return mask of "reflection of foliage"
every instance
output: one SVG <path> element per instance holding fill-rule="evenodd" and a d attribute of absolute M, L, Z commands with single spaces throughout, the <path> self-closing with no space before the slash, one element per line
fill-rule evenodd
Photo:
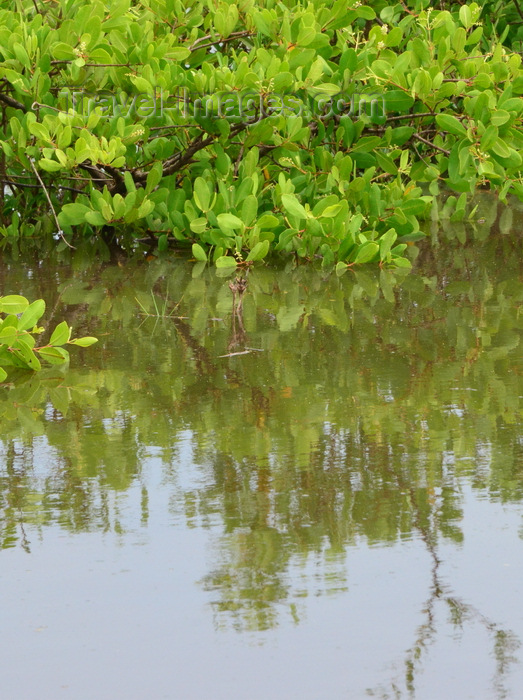
<path fill-rule="evenodd" d="M 475 231 L 462 229 L 474 244 L 441 248 L 436 258 L 421 250 L 417 264 L 420 272 L 398 281 L 390 271 L 326 276 L 302 269 L 250 271 L 243 301 L 243 336 L 235 326 L 231 346 L 232 297 L 227 278 L 163 260 L 93 268 L 77 254 L 71 268 L 57 268 L 51 285 L 39 267 L 24 284 L 25 292 L 69 305 L 67 320 L 86 334 L 95 330 L 101 346 L 85 356 L 86 368 L 46 383 L 16 386 L 0 392 L 4 465 L 1 476 L 2 545 L 12 547 L 23 526 L 28 538 L 32 529 L 56 522 L 72 530 L 125 527 L 110 494 L 142 488 L 142 520 L 147 520 L 147 481 L 141 469 L 147 450 L 164 462 L 166 487 L 174 489 L 170 504 L 190 522 L 223 522 L 225 532 L 218 546 L 219 557 L 203 584 L 216 593 L 217 623 L 260 629 L 276 624 L 281 603 L 297 604 L 309 587 L 294 588 L 286 573 L 291 563 L 313 552 L 331 562 L 325 575 L 324 590 L 344 589 L 343 552 L 362 537 L 371 543 L 391 543 L 420 531 L 434 552 L 441 537 L 461 542 L 462 503 L 458 483 L 464 478 L 497 500 L 519 500 L 523 497 L 521 422 L 522 371 L 520 346 L 523 292 L 520 257 L 513 255 L 514 237 L 485 237 L 480 224 Z M 181 446 L 189 431 L 198 483 L 180 493 L 176 483 Z M 43 477 L 32 452 L 43 434 L 54 463 Z M 136 300 L 153 313 L 151 292 L 177 315 L 144 319 Z M 9 288 L 17 288 L 15 268 L 2 262 Z M 246 344 L 264 352 L 222 357 Z M 23 454 L 23 467 L 10 464 L 8 454 Z M 446 234 L 433 232 L 435 247 Z M 458 598 L 439 591 L 450 602 Z"/>

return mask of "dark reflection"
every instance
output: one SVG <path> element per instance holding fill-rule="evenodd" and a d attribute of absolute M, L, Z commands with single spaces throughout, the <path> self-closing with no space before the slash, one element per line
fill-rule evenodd
<path fill-rule="evenodd" d="M 327 562 L 321 592 L 348 589 L 343 559 L 347 548 L 362 539 L 375 545 L 421 536 L 433 560 L 432 587 L 424 609 L 426 618 L 406 659 L 405 685 L 412 693 L 422 653 L 436 634 L 431 617 L 434 606 L 444 600 L 458 626 L 479 618 L 492 634 L 493 653 L 497 661 L 496 692 L 502 697 L 502 678 L 518 641 L 474 610 L 439 581 L 439 541 L 461 542 L 462 499 L 459 484 L 464 479 L 493 500 L 520 501 L 523 494 L 523 441 L 521 432 L 523 292 L 520 236 L 488 232 L 500 226 L 485 202 L 479 202 L 483 224 L 432 226 L 433 245 L 420 248 L 413 274 L 360 270 L 340 276 L 301 268 L 272 271 L 262 267 L 250 270 L 246 289 L 236 280 L 167 260 L 141 260 L 95 266 L 79 251 L 67 266 L 0 264 L 4 289 L 46 299 L 54 321 L 65 318 L 79 335 L 97 335 L 100 347 L 75 354 L 73 368 L 61 376 L 54 369 L 39 377 L 23 377 L 0 389 L 0 544 L 30 548 L 31 537 L 45 536 L 45 526 L 56 523 L 73 532 L 93 529 L 125 531 L 122 506 L 126 493 L 139 489 L 139 526 L 148 524 L 148 486 L 142 467 L 151 449 L 163 461 L 165 488 L 171 489 L 171 510 L 193 527 L 223 523 L 223 534 L 203 586 L 214 592 L 216 625 L 259 630 L 276 625 L 284 603 L 298 620 L 301 598 L 313 593 L 314 582 L 293 582 L 289 573 L 290 561 L 316 553 Z M 179 487 L 177 478 L 184 469 L 194 475 L 193 486 Z M 192 465 L 183 446 L 189 430 L 191 437 Z"/>

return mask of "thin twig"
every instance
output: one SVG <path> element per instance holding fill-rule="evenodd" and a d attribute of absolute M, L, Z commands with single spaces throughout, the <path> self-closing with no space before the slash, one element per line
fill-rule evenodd
<path fill-rule="evenodd" d="M 66 245 L 72 249 L 76 249 L 65 239 L 53 205 L 46 187 L 34 165 L 33 161 L 30 158 L 29 161 L 37 179 L 43 189 L 50 207 L 57 226 L 57 231 L 62 239 Z"/>
<path fill-rule="evenodd" d="M 39 185 L 32 183 L 27 183 L 17 182 L 13 180 L 0 179 L 1 184 L 13 187 L 26 188 L 33 189 L 39 187 Z M 81 194 L 85 194 L 84 190 L 79 189 L 63 185 L 52 185 L 53 189 L 61 189 Z"/>
<path fill-rule="evenodd" d="M 416 118 L 421 118 L 433 116 L 437 114 L 433 112 L 426 112 L 424 113 L 418 113 L 388 117 L 387 116 L 387 121 L 393 121 L 406 120 Z"/>
<path fill-rule="evenodd" d="M 191 52 L 205 48 L 209 48 L 220 44 L 224 44 L 235 40 L 241 38 L 253 35 L 253 32 L 246 30 L 247 31 L 236 32 L 232 34 L 226 38 L 218 38 L 217 40 L 211 41 L 205 44 L 201 44 L 201 42 L 212 38 L 211 35 L 208 35 L 201 37 L 194 42 L 189 48 Z"/>
<path fill-rule="evenodd" d="M 144 65 L 141 63 L 85 63 L 83 67 L 125 67 L 129 68 L 135 65 Z M 59 60 L 54 60 L 50 61 L 50 65 L 68 64 L 72 64 L 75 59 L 61 59 Z"/>
<path fill-rule="evenodd" d="M 417 134 L 413 134 L 413 137 L 417 139 L 423 143 L 443 153 L 447 156 L 450 156 L 450 151 L 436 145 L 435 144 L 416 133 Z"/>
<path fill-rule="evenodd" d="M 514 0 L 514 4 L 518 13 L 523 20 L 523 12 L 519 4 L 518 0 Z"/>

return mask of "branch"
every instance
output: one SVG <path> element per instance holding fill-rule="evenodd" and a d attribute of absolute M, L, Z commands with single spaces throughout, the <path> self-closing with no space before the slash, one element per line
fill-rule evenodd
<path fill-rule="evenodd" d="M 140 65 L 144 65 L 141 63 L 85 63 L 83 67 L 124 67 L 131 68 L 131 66 Z M 50 65 L 54 65 L 69 64 L 73 63 L 75 59 L 62 59 L 58 60 L 54 60 L 50 61 Z"/>
<path fill-rule="evenodd" d="M 97 181 L 104 182 L 102 183 L 108 184 L 115 181 L 105 173 L 97 167 L 91 164 L 91 163 L 87 161 L 79 164 L 78 163 L 78 167 L 85 170 L 90 173 L 95 173 Z"/>
<path fill-rule="evenodd" d="M 514 0 L 514 4 L 517 11 L 520 17 L 523 19 L 523 12 L 519 4 L 518 0 Z"/>
<path fill-rule="evenodd" d="M 221 135 L 218 134 L 210 135 L 206 138 L 201 134 L 192 141 L 192 142 L 187 148 L 177 153 L 166 160 L 163 164 L 163 176 L 168 176 L 180 170 L 191 162 L 193 157 L 197 152 L 210 145 Z M 148 172 L 141 170 L 131 171 L 134 179 L 135 183 L 140 184 L 146 181 Z M 232 138 L 250 126 L 252 122 L 243 122 L 234 126 L 230 132 L 230 137 Z"/>
<path fill-rule="evenodd" d="M 18 182 L 13 180 L 5 179 L 0 179 L 0 184 L 6 185 L 12 187 L 35 189 L 42 186 L 38 184 L 32 183 L 26 183 Z M 85 194 L 84 190 L 79 189 L 63 185 L 50 185 L 53 189 L 60 190 L 65 190 L 70 191 L 81 194 Z"/>
<path fill-rule="evenodd" d="M 50 207 L 57 226 L 57 231 L 66 245 L 72 249 L 76 249 L 65 239 L 53 205 L 48 192 L 32 160 L 30 158 L 29 161 L 34 172 L 36 177 L 44 191 L 46 197 Z"/>
<path fill-rule="evenodd" d="M 416 133 L 412 136 L 417 139 L 423 143 L 443 153 L 447 156 L 450 156 L 450 151 L 441 147 L 438 146 Z"/>
<path fill-rule="evenodd" d="M 387 121 L 393 121 L 406 120 L 416 118 L 423 118 L 432 116 L 436 116 L 436 112 L 427 112 L 423 113 L 418 113 L 388 117 L 387 116 Z"/>
<path fill-rule="evenodd" d="M 6 105 L 22 111 L 25 113 L 29 110 L 20 102 L 16 100 L 8 95 L 0 93 L 0 102 L 2 102 Z"/>
<path fill-rule="evenodd" d="M 220 38 L 201 45 L 200 46 L 201 42 L 212 38 L 211 35 L 206 35 L 196 40 L 188 49 L 192 52 L 205 48 L 209 48 L 216 45 L 228 43 L 237 39 L 248 36 L 252 36 L 253 32 L 247 30 L 244 31 L 232 33 L 229 37 L 225 38 Z"/>

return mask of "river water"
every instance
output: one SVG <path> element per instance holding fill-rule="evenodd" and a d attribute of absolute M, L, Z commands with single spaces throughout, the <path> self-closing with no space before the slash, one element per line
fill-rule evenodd
<path fill-rule="evenodd" d="M 500 223 L 487 199 L 479 223 L 434 225 L 429 242 L 411 250 L 415 267 L 410 274 L 361 269 L 340 275 L 310 268 L 250 269 L 241 308 L 229 285 L 235 279 L 176 259 L 139 258 L 125 261 L 101 249 L 102 264 L 81 250 L 40 263 L 25 257 L 0 261 L 0 292 L 46 299 L 49 327 L 65 318 L 79 335 L 96 335 L 100 342 L 88 349 L 72 348 L 70 369 L 52 367 L 37 375 L 16 375 L 0 391 L 0 697 L 9 700 L 161 700 L 331 700 L 369 698 L 465 699 L 520 698 L 523 693 L 523 354 L 521 350 L 523 283 L 519 211 Z"/>

